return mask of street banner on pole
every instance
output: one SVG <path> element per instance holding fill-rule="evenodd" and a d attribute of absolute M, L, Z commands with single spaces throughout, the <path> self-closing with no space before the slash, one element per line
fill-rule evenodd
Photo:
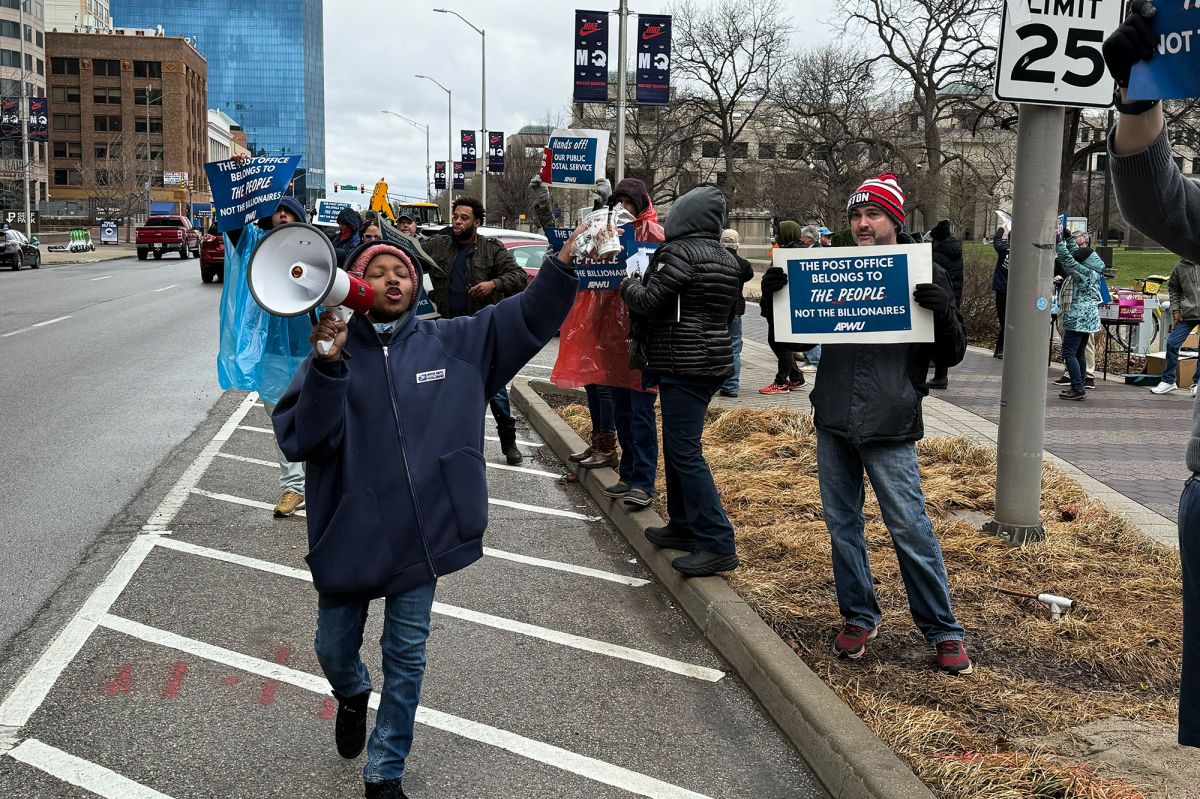
<path fill-rule="evenodd" d="M 573 103 L 606 103 L 608 95 L 608 11 L 586 11 L 576 10 L 576 23 Z"/>
<path fill-rule="evenodd" d="M 0 102 L 0 138 L 7 139 L 21 139 L 21 126 L 19 112 L 19 98 L 5 97 Z"/>
<path fill-rule="evenodd" d="M 461 162 L 463 172 L 475 172 L 477 163 L 477 153 L 476 136 L 474 131 L 466 130 L 461 130 Z"/>
<path fill-rule="evenodd" d="M 774 301 L 774 328 L 776 341 L 800 343 L 921 343 L 934 341 L 933 314 L 913 302 L 912 295 L 917 284 L 932 282 L 932 250 L 929 244 L 775 250 L 773 265 L 782 268 L 788 276 L 787 290 L 778 292 Z"/>
<path fill-rule="evenodd" d="M 280 157 L 263 157 L 248 159 L 239 167 L 232 159 L 204 164 L 216 211 L 218 230 L 222 233 L 241 228 L 273 213 L 286 191 L 302 155 Z"/>
<path fill-rule="evenodd" d="M 47 101 L 45 97 L 30 97 L 29 102 L 29 137 L 31 141 L 42 142 L 48 142 L 48 120 Z"/>
<path fill-rule="evenodd" d="M 436 190 L 446 190 L 446 161 L 434 161 L 434 178 Z"/>
<path fill-rule="evenodd" d="M 1111 106 L 1114 81 L 1106 71 L 1101 50 L 1102 43 L 1120 25 L 1126 0 L 1066 0 L 1009 0 L 1005 3 L 995 75 L 994 96 L 1001 101 L 1102 108 Z"/>
<path fill-rule="evenodd" d="M 1200 54 L 1200 35 L 1197 35 L 1196 49 L 1192 50 L 1192 36 L 1197 33 L 1197 6 L 1195 2 L 1155 3 L 1157 11 L 1154 21 L 1154 30 L 1160 37 L 1154 58 L 1136 63 L 1132 68 L 1127 95 L 1130 100 L 1188 99 L 1200 96 Z"/>
<path fill-rule="evenodd" d="M 556 186 L 592 186 L 606 176 L 609 133 L 605 130 L 573 129 L 558 129 L 553 131 L 548 144 L 544 150 L 540 176 L 543 183 Z"/>
<path fill-rule="evenodd" d="M 465 189 L 465 174 L 463 170 L 461 162 L 453 162 L 453 189 L 457 190 L 461 190 Z"/>
<path fill-rule="evenodd" d="M 638 105 L 667 105 L 669 101 L 671 50 L 671 16 L 641 14 L 638 18 L 638 29 L 640 33 L 637 46 L 636 99 Z"/>
<path fill-rule="evenodd" d="M 488 171 L 494 173 L 503 173 L 505 166 L 505 154 L 504 135 L 502 131 L 491 131 L 488 135 Z"/>
<path fill-rule="evenodd" d="M 621 241 L 623 248 L 614 261 L 607 262 L 584 261 L 575 263 L 576 272 L 578 277 L 578 290 L 595 290 L 604 291 L 617 290 L 624 279 L 629 276 L 631 265 L 640 265 L 643 272 L 658 244 L 635 241 L 632 226 L 625 226 L 621 235 Z M 573 231 L 573 228 L 546 228 L 545 232 L 550 243 L 550 252 L 556 252 L 561 249 Z"/>

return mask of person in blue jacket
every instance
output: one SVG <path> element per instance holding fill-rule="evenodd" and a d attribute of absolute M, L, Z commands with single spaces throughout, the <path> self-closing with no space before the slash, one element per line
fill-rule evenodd
<path fill-rule="evenodd" d="M 334 729 L 338 752 L 347 759 L 359 756 L 366 740 L 366 712 L 373 684 L 359 654 L 370 599 L 386 597 L 382 643 L 384 684 L 364 771 L 367 797 L 405 797 L 401 787 L 423 676 L 431 608 L 437 579 L 467 566 L 482 557 L 482 540 L 489 514 L 483 450 L 484 420 L 488 402 L 554 336 L 574 302 L 578 282 L 570 257 L 579 229 L 557 255 L 548 255 L 528 290 L 455 319 L 420 320 L 411 312 L 422 280 L 421 266 L 388 241 L 367 242 L 349 255 L 348 271 L 362 274 L 375 290 L 373 310 L 344 324 L 327 311 L 312 332 L 312 342 L 333 341 L 331 353 L 307 356 L 273 414 L 273 423 L 280 445 L 289 458 L 307 461 L 308 564 L 319 597 L 315 651 L 339 705 Z"/>
<path fill-rule="evenodd" d="M 221 388 L 258 392 L 269 415 L 284 392 L 300 364 L 311 349 L 309 342 L 312 327 L 308 317 L 285 318 L 271 315 L 252 300 L 246 276 L 248 262 L 255 248 L 268 231 L 282 225 L 307 221 L 304 206 L 296 198 L 284 197 L 272 214 L 255 224 L 229 231 L 226 236 L 224 275 L 220 311 L 220 346 L 217 363 L 218 378 Z M 274 509 L 275 518 L 289 517 L 304 506 L 304 463 L 290 460 L 280 450 L 278 457 L 280 468 L 279 486 L 281 495 Z"/>
<path fill-rule="evenodd" d="M 1084 352 L 1091 335 L 1100 330 L 1099 305 L 1101 301 L 1099 285 L 1105 266 L 1100 256 L 1087 246 L 1068 247 L 1064 232 L 1059 228 L 1056 249 L 1057 260 L 1062 269 L 1072 280 L 1072 303 L 1063 312 L 1063 329 L 1062 354 L 1070 377 L 1071 385 L 1059 394 L 1060 399 L 1080 401 L 1086 399 Z"/>

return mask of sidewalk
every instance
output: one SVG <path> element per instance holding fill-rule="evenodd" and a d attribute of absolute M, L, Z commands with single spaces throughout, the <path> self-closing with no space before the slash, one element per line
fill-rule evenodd
<path fill-rule="evenodd" d="M 1128 386 L 1114 378 L 1105 383 L 1099 374 L 1096 388 L 1084 403 L 1067 403 L 1057 400 L 1058 389 L 1049 383 L 1061 373 L 1061 366 L 1053 366 L 1042 389 L 1048 392 L 1046 423 L 1046 456 L 1094 496 L 1129 518 L 1150 537 L 1171 547 L 1177 546 L 1176 514 L 1179 497 L 1188 472 L 1184 463 L 1184 443 L 1191 428 L 1192 401 L 1186 390 L 1163 396 L 1152 395 L 1147 388 Z M 961 365 L 950 371 L 950 389 L 936 392 L 924 401 L 926 436 L 963 436 L 982 444 L 995 447 L 1000 411 L 1000 380 L 1003 361 L 992 358 L 990 351 L 971 347 Z M 785 407 L 804 412 L 810 411 L 807 392 L 815 381 L 813 373 L 806 373 L 809 383 L 804 391 L 786 395 L 759 395 L 756 390 L 773 380 L 776 360 L 766 344 L 766 322 L 752 305 L 743 319 L 744 341 L 740 398 L 718 398 L 718 405 L 729 407 Z"/>
<path fill-rule="evenodd" d="M 109 245 L 102 245 L 97 242 L 95 251 L 77 252 L 50 252 L 47 245 L 43 244 L 42 251 L 42 263 L 49 265 L 57 265 L 98 262 L 136 257 L 136 246 L 123 244 Z"/>

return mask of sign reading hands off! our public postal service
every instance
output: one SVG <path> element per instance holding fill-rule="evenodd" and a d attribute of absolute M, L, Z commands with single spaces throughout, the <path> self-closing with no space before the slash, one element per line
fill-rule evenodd
<path fill-rule="evenodd" d="M 773 308 L 775 337 L 778 342 L 822 344 L 851 343 L 918 343 L 934 341 L 934 322 L 932 313 L 916 304 L 912 297 L 916 284 L 932 282 L 932 250 L 928 244 L 863 247 L 780 249 L 775 252 L 773 265 L 784 269 L 788 278 L 787 286 L 775 295 Z"/>

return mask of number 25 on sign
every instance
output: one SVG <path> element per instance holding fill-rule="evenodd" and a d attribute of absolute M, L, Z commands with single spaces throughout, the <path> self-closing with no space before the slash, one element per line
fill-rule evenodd
<path fill-rule="evenodd" d="M 1009 102 L 1086 107 L 1106 107 L 1111 105 L 1114 83 L 1106 71 L 1101 51 L 1102 42 L 1120 25 L 1126 0 L 1005 0 L 1005 4 L 995 79 L 995 98 Z"/>

